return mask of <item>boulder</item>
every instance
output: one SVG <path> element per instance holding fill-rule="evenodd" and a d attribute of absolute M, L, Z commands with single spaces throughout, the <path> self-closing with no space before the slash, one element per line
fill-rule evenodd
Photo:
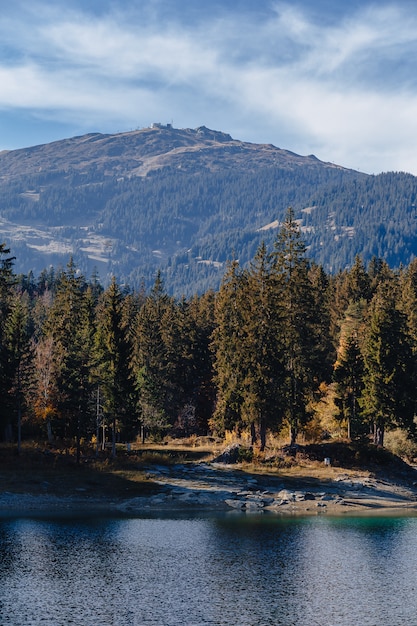
<path fill-rule="evenodd" d="M 252 454 L 252 449 L 241 445 L 242 444 L 235 443 L 227 447 L 218 457 L 213 460 L 213 463 L 234 464 L 238 463 L 247 458 Z M 247 481 L 250 482 L 257 482 L 255 481 Z"/>
<path fill-rule="evenodd" d="M 263 501 L 257 500 L 247 500 L 244 507 L 246 511 L 253 511 L 262 510 L 264 505 Z"/>
<path fill-rule="evenodd" d="M 277 497 L 278 499 L 283 500 L 291 501 L 295 500 L 295 493 L 285 489 L 284 489 L 279 492 L 278 491 Z"/>
<path fill-rule="evenodd" d="M 241 510 L 245 507 L 246 503 L 244 500 L 230 499 L 226 499 L 225 502 L 228 506 L 235 509 L 239 509 Z"/>

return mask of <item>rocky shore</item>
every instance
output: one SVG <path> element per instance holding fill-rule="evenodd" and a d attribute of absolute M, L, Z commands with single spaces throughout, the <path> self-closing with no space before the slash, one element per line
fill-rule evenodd
<path fill-rule="evenodd" d="M 146 471 L 146 478 L 158 486 L 159 492 L 153 495 L 130 498 L 96 496 L 93 490 L 83 489 L 62 498 L 48 493 L 38 494 L 5 492 L 0 494 L 0 516 L 8 516 L 42 514 L 82 514 L 95 513 L 138 515 L 162 511 L 204 510 L 209 511 L 233 511 L 245 514 L 309 515 L 384 514 L 391 512 L 395 514 L 417 514 L 417 483 L 409 480 L 401 483 L 374 477 L 367 472 L 354 472 L 331 468 L 328 478 L 302 477 L 262 473 L 251 474 L 222 463 L 182 464 L 170 466 L 150 466 Z"/>
<path fill-rule="evenodd" d="M 387 509 L 417 511 L 417 484 L 403 485 L 371 477 L 365 473 L 341 472 L 326 480 L 279 477 L 262 474 L 253 475 L 237 471 L 229 466 L 214 463 L 209 465 L 164 467 L 153 468 L 148 477 L 164 487 L 163 492 L 145 500 L 139 499 L 127 501 L 120 505 L 121 510 L 133 512 L 143 508 L 168 508 L 173 509 L 187 507 L 233 510 L 249 513 L 272 512 L 279 514 L 318 513 L 344 514 L 351 512 L 386 510 Z"/>

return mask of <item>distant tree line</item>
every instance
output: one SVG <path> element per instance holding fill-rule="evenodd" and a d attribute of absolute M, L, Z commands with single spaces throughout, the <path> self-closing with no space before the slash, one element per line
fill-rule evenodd
<path fill-rule="evenodd" d="M 95 441 L 98 447 L 106 440 L 115 454 L 116 442 L 167 434 L 184 435 L 214 433 L 222 436 L 226 431 L 249 432 L 253 444 L 264 450 L 268 433 L 288 429 L 289 442 L 293 445 L 313 416 L 317 401 L 332 385 L 336 406 L 335 417 L 344 423 L 349 438 L 372 436 L 375 445 L 383 445 L 385 430 L 400 426 L 413 438 L 417 395 L 417 260 L 396 271 L 376 256 L 366 267 L 358 255 L 353 266 L 332 276 L 310 260 L 293 212 L 290 208 L 270 249 L 262 242 L 249 266 L 241 267 L 236 260 L 230 263 L 219 290 L 179 300 L 167 294 L 160 273 L 151 289 L 133 290 L 120 286 L 114 278 L 105 290 L 95 276 L 87 279 L 71 259 L 65 269 L 47 269 L 38 276 L 14 274 L 11 252 L 3 243 L 0 247 L 0 432 L 3 440 L 16 442 L 19 451 L 23 438 L 71 442 L 80 457 L 82 443 Z"/>

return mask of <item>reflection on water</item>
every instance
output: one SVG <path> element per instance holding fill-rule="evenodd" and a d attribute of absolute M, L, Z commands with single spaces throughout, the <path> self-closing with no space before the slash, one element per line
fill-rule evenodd
<path fill-rule="evenodd" d="M 271 516 L 233 516 L 138 519 L 52 520 L 17 519 L 0 522 L 0 624 L 18 626 L 115 625 L 119 626 L 234 625 L 252 626 L 281 625 L 313 626 L 317 625 L 404 626 L 417 624 L 417 518 L 337 518 L 317 517 L 285 520 Z"/>

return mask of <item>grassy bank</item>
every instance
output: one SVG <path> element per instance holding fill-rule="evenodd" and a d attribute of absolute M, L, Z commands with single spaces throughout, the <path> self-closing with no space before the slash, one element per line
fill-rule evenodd
<path fill-rule="evenodd" d="M 0 445 L 0 492 L 47 494 L 59 496 L 85 496 L 103 498 L 130 498 L 158 493 L 161 487 L 150 479 L 152 467 L 209 462 L 215 458 L 221 449 L 219 442 L 173 441 L 165 445 L 135 445 L 128 451 L 126 446 L 119 446 L 116 458 L 111 458 L 109 450 L 97 456 L 93 448 L 86 448 L 78 465 L 74 452 L 67 449 L 52 448 L 33 443 L 23 445 L 20 455 L 16 455 L 16 447 Z M 252 474 L 260 474 L 296 480 L 304 480 L 311 478 L 317 481 L 331 481 L 341 470 L 351 473 L 359 472 L 398 483 L 409 484 L 416 480 L 415 470 L 396 456 L 385 450 L 379 450 L 373 446 L 340 442 L 303 445 L 291 450 L 284 447 L 273 454 L 255 455 L 252 461 L 239 464 L 236 468 Z M 330 466 L 325 465 L 324 459 L 330 459 Z"/>

